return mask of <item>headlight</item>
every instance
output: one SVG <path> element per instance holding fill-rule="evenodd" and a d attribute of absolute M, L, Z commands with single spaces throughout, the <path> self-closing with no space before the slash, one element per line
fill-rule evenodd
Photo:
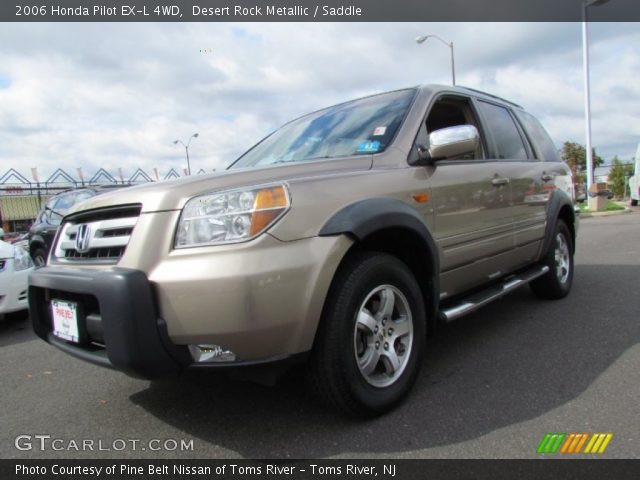
<path fill-rule="evenodd" d="M 209 194 L 196 197 L 188 201 L 182 212 L 178 225 L 174 247 L 179 248 L 240 242 L 248 240 L 260 234 L 276 222 L 288 209 L 290 205 L 289 193 L 284 185 L 271 185 Z"/>
<path fill-rule="evenodd" d="M 14 247 L 14 270 L 19 271 L 27 269 L 33 267 L 33 263 L 31 258 L 25 250 L 20 247 Z"/>

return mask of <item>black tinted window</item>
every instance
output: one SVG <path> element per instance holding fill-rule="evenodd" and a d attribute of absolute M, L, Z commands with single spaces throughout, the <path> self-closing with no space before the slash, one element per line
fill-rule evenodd
<path fill-rule="evenodd" d="M 525 112 L 520 111 L 516 113 L 524 127 L 534 148 L 537 158 L 546 161 L 559 161 L 559 156 L 556 147 L 545 129 L 537 119 L 531 115 Z"/>
<path fill-rule="evenodd" d="M 496 144 L 498 158 L 505 159 L 528 159 L 525 146 L 515 123 L 508 110 L 503 107 L 481 101 L 479 101 L 479 106 L 484 118 Z"/>

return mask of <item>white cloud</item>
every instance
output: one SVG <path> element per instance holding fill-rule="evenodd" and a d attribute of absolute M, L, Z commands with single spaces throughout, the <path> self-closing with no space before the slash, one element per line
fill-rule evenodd
<path fill-rule="evenodd" d="M 29 167 L 38 167 L 43 178 L 60 166 L 72 172 L 81 165 L 88 175 L 102 166 L 114 174 L 120 166 L 130 175 L 139 166 L 151 173 L 155 166 L 163 172 L 185 166 L 184 149 L 171 143 L 177 138 L 187 140 L 192 133 L 199 132 L 190 149 L 193 170 L 222 168 L 258 140 L 282 123 L 306 112 L 360 95 L 422 83 L 450 83 L 449 49 L 433 39 L 419 46 L 412 39 L 421 33 L 435 33 L 455 43 L 458 83 L 491 92 L 519 103 L 539 116 L 559 146 L 565 140 L 584 142 L 582 67 L 580 24 L 489 24 L 366 24 L 201 23 L 190 24 L 6 24 L 0 32 L 0 162 L 2 171 L 12 167 L 28 176 Z M 616 154 L 630 159 L 640 138 L 640 83 L 636 80 L 640 65 L 640 29 L 637 24 L 593 24 L 591 32 L 593 139 L 598 152 L 608 158 Z"/>

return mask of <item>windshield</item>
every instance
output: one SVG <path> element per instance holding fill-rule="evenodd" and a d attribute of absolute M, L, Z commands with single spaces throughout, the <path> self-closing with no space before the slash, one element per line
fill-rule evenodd
<path fill-rule="evenodd" d="M 262 166 L 282 163 L 377 153 L 383 151 L 392 141 L 410 106 L 415 94 L 415 89 L 408 89 L 378 95 L 348 102 L 310 114 L 285 125 L 244 154 L 231 168 Z"/>

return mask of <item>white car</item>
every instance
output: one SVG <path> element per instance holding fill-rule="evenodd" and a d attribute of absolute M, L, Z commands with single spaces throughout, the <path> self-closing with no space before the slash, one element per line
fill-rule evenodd
<path fill-rule="evenodd" d="M 27 309 L 28 307 L 28 277 L 33 268 L 33 263 L 29 255 L 23 248 L 12 245 L 0 240 L 0 315 Z"/>

